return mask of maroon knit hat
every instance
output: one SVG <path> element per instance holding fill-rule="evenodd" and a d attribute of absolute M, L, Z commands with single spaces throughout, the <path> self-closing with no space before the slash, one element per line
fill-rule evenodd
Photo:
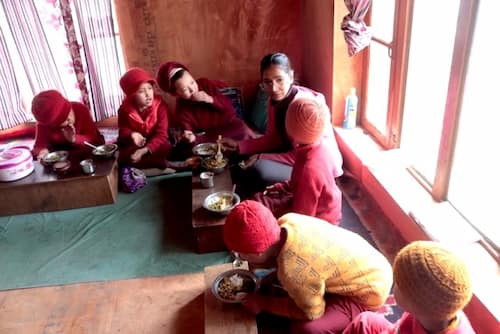
<path fill-rule="evenodd" d="M 291 103 L 286 113 L 285 125 L 288 136 L 296 142 L 300 144 L 311 144 L 317 141 L 323 133 L 328 121 L 328 111 L 327 106 L 312 99 L 308 98 L 298 98 Z"/>
<path fill-rule="evenodd" d="M 170 81 L 173 76 L 180 70 L 189 71 L 188 68 L 181 64 L 176 62 L 166 62 L 160 66 L 156 76 L 159 86 L 163 91 L 171 93 L 175 93 L 175 88 Z"/>
<path fill-rule="evenodd" d="M 32 99 L 32 113 L 37 121 L 38 122 L 43 125 L 52 126 L 58 126 L 66 120 L 71 109 L 71 102 L 66 99 L 56 90 L 49 90 L 41 92 Z"/>
<path fill-rule="evenodd" d="M 152 83 L 150 84 L 155 85 L 156 83 L 155 79 L 147 72 L 141 68 L 134 67 L 129 69 L 120 79 L 119 83 L 123 91 L 127 97 L 132 95 L 136 93 L 142 83 L 147 82 Z"/>
<path fill-rule="evenodd" d="M 223 229 L 223 234 L 225 245 L 231 250 L 242 253 L 260 253 L 265 251 L 280 239 L 280 226 L 270 210 L 259 202 L 251 200 L 245 200 L 231 210 L 226 219 Z"/>

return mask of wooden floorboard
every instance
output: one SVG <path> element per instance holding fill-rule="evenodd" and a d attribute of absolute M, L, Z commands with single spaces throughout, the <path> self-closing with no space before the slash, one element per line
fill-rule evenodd
<path fill-rule="evenodd" d="M 74 334 L 89 333 L 95 334 L 104 333 L 141 333 L 156 334 L 185 333 L 196 334 L 204 332 L 204 306 L 203 297 L 205 286 L 203 273 L 161 277 L 75 284 L 60 286 L 0 291 L 0 333 L 49 334 L 70 333 Z"/>

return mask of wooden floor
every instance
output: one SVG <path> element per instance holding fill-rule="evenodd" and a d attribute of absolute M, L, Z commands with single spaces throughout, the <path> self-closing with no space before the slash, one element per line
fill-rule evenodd
<path fill-rule="evenodd" d="M 105 282 L 86 283 L 61 286 L 4 291 L 0 291 L 0 333 L 44 334 L 119 333 L 126 334 L 131 333 L 166 334 L 185 333 L 196 334 L 204 332 L 204 297 L 205 286 L 203 273 Z"/>
<path fill-rule="evenodd" d="M 205 285 L 203 272 L 194 274 L 104 282 L 87 283 L 50 287 L 0 291 L 0 334 L 22 333 L 27 334 L 51 334 L 68 333 L 75 334 L 90 333 L 94 334 L 107 333 L 131 333 L 166 334 L 187 333 L 191 334 L 204 333 L 204 299 Z M 401 245 L 403 239 L 394 231 L 387 231 L 387 225 L 380 222 L 382 215 L 376 214 L 376 208 L 369 205 L 370 201 L 360 195 L 359 189 L 348 182 L 340 185 L 347 199 L 364 224 L 372 233 L 373 238 L 384 253 L 391 259 Z M 259 328 L 259 333 L 267 333 L 264 329 Z"/>

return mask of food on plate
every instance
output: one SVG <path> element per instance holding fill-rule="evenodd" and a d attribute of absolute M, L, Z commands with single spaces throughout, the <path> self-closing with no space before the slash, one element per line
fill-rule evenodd
<path fill-rule="evenodd" d="M 211 156 L 216 154 L 217 152 L 217 145 L 214 143 L 203 143 L 196 145 L 193 149 L 193 153 L 200 156 Z"/>
<path fill-rule="evenodd" d="M 223 159 L 219 161 L 217 159 L 213 158 L 208 158 L 204 160 L 204 163 L 205 167 L 210 168 L 221 168 L 226 166 L 227 162 L 227 160 Z"/>
<path fill-rule="evenodd" d="M 58 161 L 62 161 L 66 160 L 68 156 L 68 152 L 66 151 L 56 151 L 46 154 L 43 158 L 43 162 L 50 164 Z"/>
<path fill-rule="evenodd" d="M 226 196 L 221 196 L 219 197 L 215 200 L 208 204 L 208 207 L 213 210 L 220 211 L 226 210 L 232 206 L 233 204 L 233 197 L 228 195 Z"/>
<path fill-rule="evenodd" d="M 199 155 L 212 155 L 216 153 L 216 151 L 211 147 L 205 147 L 201 148 L 197 151 Z"/>
<path fill-rule="evenodd" d="M 224 299 L 233 300 L 241 298 L 244 295 L 241 293 L 246 293 L 250 292 L 253 288 L 254 284 L 252 281 L 246 279 L 238 274 L 233 274 L 232 276 L 224 277 L 220 282 L 218 286 L 218 295 Z"/>

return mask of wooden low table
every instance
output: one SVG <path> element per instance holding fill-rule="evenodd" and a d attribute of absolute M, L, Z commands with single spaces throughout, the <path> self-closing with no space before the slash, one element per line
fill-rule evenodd
<path fill-rule="evenodd" d="M 19 180 L 11 182 L 0 182 L 0 216 L 4 216 L 28 213 L 55 211 L 61 210 L 95 206 L 115 203 L 118 189 L 118 165 L 116 156 L 111 158 L 94 158 L 90 152 L 78 153 L 70 152 L 69 159 L 71 163 L 71 167 L 65 175 L 61 176 L 56 175 L 51 169 L 35 161 L 34 171 L 29 175 Z M 92 157 L 96 165 L 96 172 L 92 175 L 83 174 L 79 161 Z"/>
<path fill-rule="evenodd" d="M 238 334 L 258 334 L 257 328 L 256 317 L 248 311 L 244 309 L 238 304 L 228 304 L 221 302 L 215 297 L 211 291 L 212 283 L 217 275 L 225 271 L 233 269 L 232 263 L 205 267 L 204 272 L 206 289 L 204 294 L 205 316 L 205 334 L 221 334 L 225 333 Z M 248 269 L 248 265 L 246 264 L 240 269 Z"/>
<path fill-rule="evenodd" d="M 210 194 L 219 191 L 226 190 L 231 191 L 233 186 L 230 171 L 229 169 L 225 169 L 222 173 L 214 175 L 214 187 L 208 188 L 203 188 L 199 180 L 199 175 L 193 173 L 192 180 L 192 226 L 195 234 L 197 253 L 203 253 L 221 251 L 227 250 L 223 241 L 222 232 L 222 227 L 225 221 L 225 216 L 210 212 L 203 208 L 203 200 Z"/>

